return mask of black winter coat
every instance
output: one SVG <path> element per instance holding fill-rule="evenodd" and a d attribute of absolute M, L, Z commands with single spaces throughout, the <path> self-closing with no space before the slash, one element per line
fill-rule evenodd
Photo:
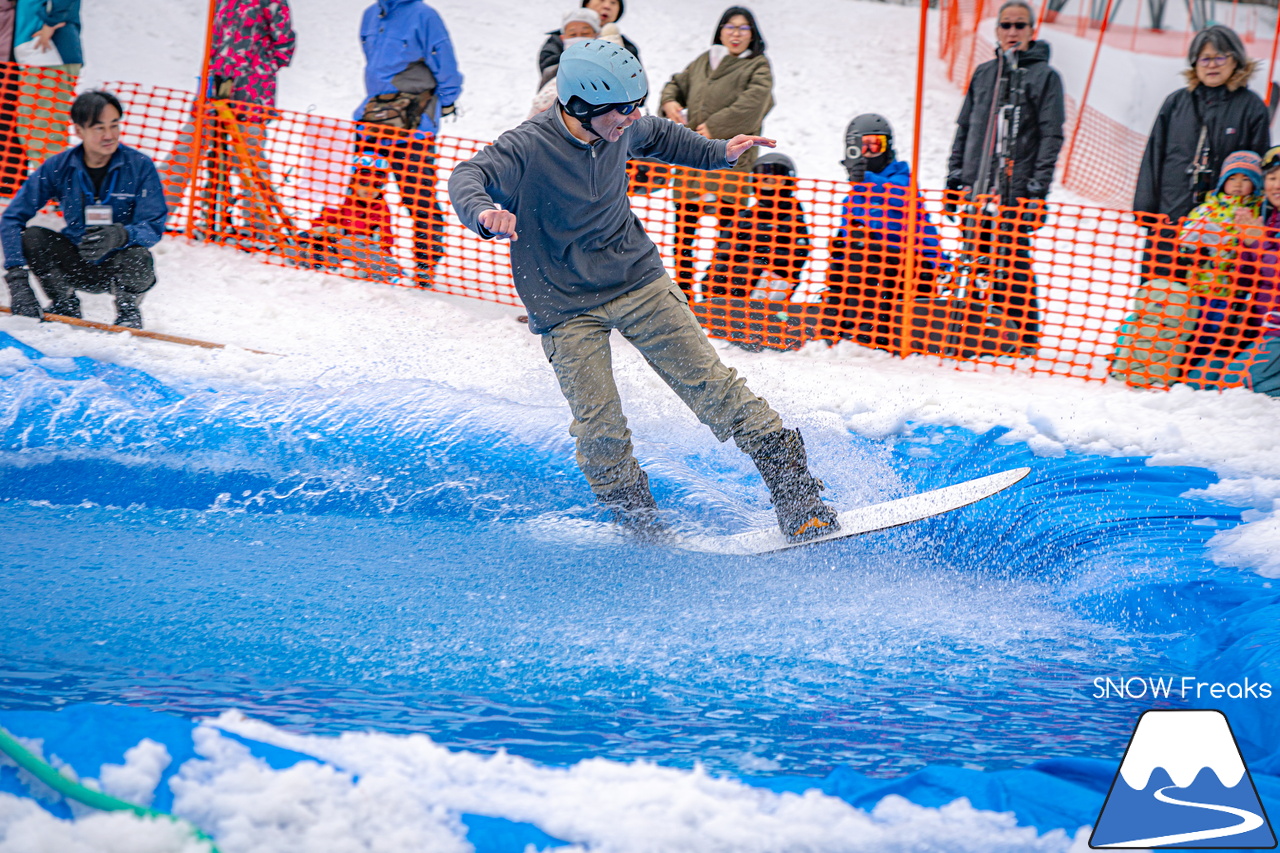
<path fill-rule="evenodd" d="M 1061 77 L 1049 64 L 1050 48 L 1045 41 L 1032 41 L 1027 50 L 1018 53 L 1022 106 L 1018 137 L 1014 146 L 1013 193 L 1016 198 L 1043 198 L 1048 192 L 1062 145 L 1065 104 Z M 948 187 L 973 187 L 979 176 L 985 137 L 995 91 L 999 58 L 983 63 L 975 70 L 957 122 L 957 129 L 949 162 Z M 998 169 L 997 155 L 993 152 L 991 169 Z"/>
<path fill-rule="evenodd" d="M 1269 147 L 1270 112 L 1260 97 L 1243 85 L 1231 92 L 1227 85 L 1210 88 L 1198 84 L 1195 89 L 1183 88 L 1171 94 L 1162 105 L 1151 131 L 1140 168 L 1133 204 L 1133 210 L 1162 214 L 1174 220 L 1184 218 L 1196 205 L 1188 170 L 1195 159 L 1201 124 L 1195 113 L 1197 105 L 1208 131 L 1206 137 L 1209 149 L 1207 184 L 1210 190 L 1216 183 L 1222 164 L 1228 154 L 1241 150 L 1250 150 L 1262 155 Z"/>

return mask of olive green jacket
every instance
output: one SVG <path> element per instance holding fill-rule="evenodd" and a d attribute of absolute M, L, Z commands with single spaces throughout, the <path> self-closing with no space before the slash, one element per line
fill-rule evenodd
<path fill-rule="evenodd" d="M 688 109 L 688 126 L 694 130 L 704 122 L 712 138 L 727 139 L 739 134 L 761 135 L 764 117 L 774 105 L 772 94 L 773 81 L 770 63 L 765 55 L 754 55 L 746 58 L 727 56 L 712 71 L 709 50 L 696 58 L 685 70 L 674 75 L 662 90 L 660 105 L 673 100 Z M 756 159 L 757 149 L 753 148 L 742 155 L 734 166 L 736 170 L 750 170 Z"/>

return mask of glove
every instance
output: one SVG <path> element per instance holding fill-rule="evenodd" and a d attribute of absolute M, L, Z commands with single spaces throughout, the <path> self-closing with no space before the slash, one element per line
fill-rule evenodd
<path fill-rule="evenodd" d="M 1044 199 L 1047 194 L 1047 187 L 1040 181 L 1033 179 L 1028 181 L 1026 188 L 1026 197 L 1030 199 Z"/>
<path fill-rule="evenodd" d="M 845 167 L 849 183 L 857 184 L 865 182 L 866 164 L 866 159 L 862 152 L 862 137 L 858 133 L 846 139 L 846 158 L 840 162 Z"/>
<path fill-rule="evenodd" d="M 122 248 L 128 243 L 129 237 L 125 226 L 120 223 L 110 225 L 97 225 L 88 227 L 78 247 L 81 258 L 90 263 L 97 263 L 112 251 Z"/>
<path fill-rule="evenodd" d="M 10 309 L 13 315 L 29 317 L 37 319 L 43 319 L 43 315 L 40 305 L 31 288 L 28 270 L 23 267 L 16 267 L 5 271 L 5 277 L 10 291 Z"/>
<path fill-rule="evenodd" d="M 441 107 L 441 115 L 442 119 L 452 117 L 456 119 L 457 113 L 456 104 L 450 104 Z"/>
<path fill-rule="evenodd" d="M 948 176 L 946 183 L 946 189 L 953 191 L 962 191 L 967 189 L 962 176 L 958 173 L 954 173 Z"/>
<path fill-rule="evenodd" d="M 215 78 L 215 84 L 214 95 L 216 99 L 231 99 L 235 79 L 229 78 Z"/>

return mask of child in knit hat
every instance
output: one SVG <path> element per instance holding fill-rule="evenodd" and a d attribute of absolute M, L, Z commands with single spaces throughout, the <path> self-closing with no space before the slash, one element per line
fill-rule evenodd
<path fill-rule="evenodd" d="M 585 7 L 572 10 L 563 17 L 560 34 L 564 48 L 581 41 L 598 38 L 609 41 L 621 47 L 623 43 L 621 35 L 616 25 L 612 23 L 602 25 L 600 14 Z M 549 108 L 557 99 L 556 82 L 555 75 L 558 67 L 558 63 L 548 67 L 544 73 L 543 84 L 533 102 L 530 112 L 526 118 L 531 118 Z"/>
<path fill-rule="evenodd" d="M 1260 156 L 1252 151 L 1236 151 L 1224 160 L 1216 190 L 1208 194 L 1203 202 L 1189 214 L 1180 237 L 1184 252 L 1196 252 L 1202 256 L 1193 270 L 1188 283 L 1195 294 L 1204 297 L 1220 299 L 1231 299 L 1235 290 L 1235 269 L 1240 247 L 1242 229 L 1259 216 L 1262 200 L 1263 177 Z"/>

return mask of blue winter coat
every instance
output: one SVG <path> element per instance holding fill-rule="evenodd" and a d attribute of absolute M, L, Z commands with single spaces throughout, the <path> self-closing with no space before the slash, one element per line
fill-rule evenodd
<path fill-rule="evenodd" d="M 366 59 L 365 80 L 367 96 L 353 115 L 357 120 L 362 116 L 366 103 L 374 96 L 397 91 L 391 79 L 415 62 L 422 60 L 432 72 L 437 82 L 435 112 L 423 114 L 418 129 L 432 134 L 437 131 L 442 107 L 454 104 L 461 93 L 463 76 L 458 69 L 451 41 L 440 14 L 420 0 L 379 0 L 365 11 L 360 28 L 361 43 Z"/>
<path fill-rule="evenodd" d="M 22 44 L 30 40 L 36 31 L 48 25 L 65 24 L 54 32 L 52 40 L 64 64 L 83 64 L 80 30 L 80 12 L 81 0 L 19 0 L 16 9 L 14 45 Z"/>
<path fill-rule="evenodd" d="M 151 159 L 137 150 L 121 144 L 110 160 L 100 193 L 95 196 L 92 181 L 84 164 L 83 145 L 50 157 L 28 178 L 0 218 L 0 242 L 3 248 L 6 269 L 27 265 L 22 245 L 22 232 L 29 220 L 51 199 L 59 202 L 67 224 L 62 233 L 78 245 L 85 232 L 85 206 L 92 204 L 110 204 L 113 210 L 113 221 L 126 226 L 129 238 L 127 246 L 152 247 L 162 238 L 168 211 L 159 175 Z"/>
<path fill-rule="evenodd" d="M 910 184 L 910 168 L 906 162 L 894 159 L 881 173 L 867 171 L 863 183 L 854 185 L 851 194 L 844 200 L 844 212 L 838 236 L 848 237 L 852 222 L 861 223 L 864 233 L 870 241 L 896 245 L 902 244 L 908 217 L 908 188 Z M 936 227 L 929 221 L 923 206 L 917 204 L 917 222 L 924 235 L 918 246 L 920 256 L 931 260 L 940 266 L 946 266 Z"/>

